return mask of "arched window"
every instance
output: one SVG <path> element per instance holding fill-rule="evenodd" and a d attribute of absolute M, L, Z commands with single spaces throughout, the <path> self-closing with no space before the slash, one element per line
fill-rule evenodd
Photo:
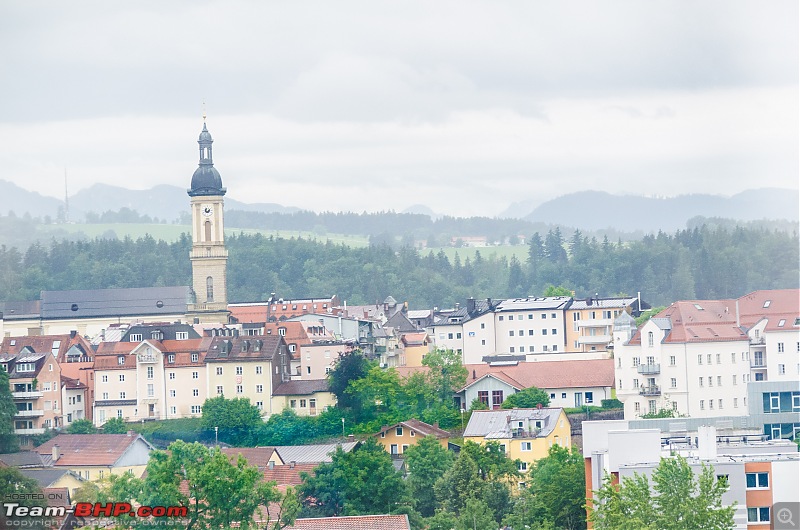
<path fill-rule="evenodd" d="M 211 241 L 212 237 L 211 222 L 208 220 L 206 220 L 204 225 L 205 237 L 205 241 Z"/>
<path fill-rule="evenodd" d="M 213 285 L 213 278 L 209 275 L 206 280 L 207 294 L 207 302 L 213 302 L 214 300 Z"/>
<path fill-rule="evenodd" d="M 648 345 L 649 347 L 653 347 L 654 345 L 654 336 L 653 332 L 648 332 Z"/>

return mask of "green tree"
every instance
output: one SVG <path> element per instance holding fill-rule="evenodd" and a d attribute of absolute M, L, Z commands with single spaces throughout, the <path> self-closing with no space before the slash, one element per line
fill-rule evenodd
<path fill-rule="evenodd" d="M 497 527 L 493 512 L 487 504 L 482 499 L 468 498 L 458 518 L 456 529 L 460 530 L 493 529 Z"/>
<path fill-rule="evenodd" d="M 437 500 L 446 511 L 458 514 L 463 510 L 468 499 L 480 498 L 483 492 L 484 483 L 478 475 L 478 466 L 469 453 L 462 451 L 452 466 L 435 484 L 434 488 Z"/>
<path fill-rule="evenodd" d="M 540 404 L 543 408 L 549 406 L 550 401 L 548 393 L 536 387 L 530 387 L 510 395 L 502 403 L 501 408 L 505 409 L 520 408 L 537 408 Z"/>
<path fill-rule="evenodd" d="M 461 355 L 453 350 L 436 349 L 427 354 L 423 360 L 423 364 L 431 369 L 428 373 L 429 380 L 440 403 L 453 404 L 453 394 L 463 387 L 466 381 L 467 373 L 467 369 L 463 366 Z"/>
<path fill-rule="evenodd" d="M 458 523 L 458 519 L 455 514 L 444 510 L 440 510 L 433 516 L 425 520 L 426 528 L 429 530 L 451 530 L 455 529 Z"/>
<path fill-rule="evenodd" d="M 80 419 L 72 422 L 66 430 L 70 434 L 94 434 L 98 432 L 98 430 L 93 424 L 91 420 L 85 419 Z"/>
<path fill-rule="evenodd" d="M 584 508 L 586 500 L 584 459 L 576 448 L 567 449 L 557 445 L 552 445 L 548 452 L 548 456 L 537 461 L 530 471 L 530 485 L 528 490 L 537 500 L 540 507 L 543 511 L 538 512 L 544 521 L 551 522 L 556 528 L 575 529 L 585 528 L 586 512 Z"/>
<path fill-rule="evenodd" d="M 434 489 L 437 480 L 443 476 L 452 466 L 454 459 L 453 454 L 442 446 L 437 438 L 433 436 L 427 436 L 418 441 L 418 443 L 408 448 L 404 453 L 409 475 L 407 481 L 414 508 L 424 517 L 430 517 L 434 515 L 437 504 Z"/>
<path fill-rule="evenodd" d="M 519 474 L 518 468 L 519 462 L 509 458 L 499 442 L 494 441 L 490 441 L 480 444 L 468 440 L 462 445 L 461 454 L 468 454 L 477 465 L 479 477 L 484 480 L 498 480 L 513 477 L 517 477 Z"/>
<path fill-rule="evenodd" d="M 662 458 L 652 475 L 653 482 L 652 489 L 646 476 L 635 473 L 633 477 L 625 477 L 618 486 L 613 485 L 610 477 L 606 476 L 601 487 L 596 493 L 596 498 L 590 505 L 590 519 L 597 530 L 616 528 L 620 525 L 639 528 L 673 530 L 689 528 L 700 528 L 714 530 L 726 530 L 734 528 L 735 506 L 723 506 L 722 496 L 728 489 L 727 481 L 716 479 L 713 468 L 703 463 L 697 476 L 684 457 Z"/>
<path fill-rule="evenodd" d="M 43 509 L 46 505 L 42 491 L 35 480 L 24 476 L 16 468 L 3 466 L 0 469 L 0 498 L 7 502 L 11 499 L 22 506 L 32 508 L 37 507 Z M 0 513 L 0 526 L 5 527 L 19 527 L 40 529 L 52 527 L 53 523 L 46 518 L 39 516 L 24 517 L 20 518 L 16 517 L 12 520 L 6 517 L 4 508 Z"/>
<path fill-rule="evenodd" d="M 218 396 L 207 400 L 203 403 L 201 426 L 207 430 L 213 430 L 218 427 L 219 440 L 237 446 L 246 446 L 257 437 L 259 430 L 263 428 L 264 423 L 261 417 L 261 411 L 246 398 L 227 399 L 223 396 Z"/>
<path fill-rule="evenodd" d="M 254 466 L 250 466 L 240 454 L 235 460 L 222 453 L 219 449 L 206 447 L 198 443 L 189 444 L 178 440 L 170 445 L 167 451 L 154 451 L 147 466 L 147 473 L 145 479 L 138 479 L 129 473 L 111 476 L 98 495 L 98 502 L 129 502 L 133 500 L 143 505 L 156 506 L 180 505 L 189 507 L 186 528 L 202 530 L 231 527 L 236 522 L 239 528 L 256 528 L 255 513 L 259 506 L 284 501 L 272 482 L 265 482 L 260 471 Z M 128 528 L 153 522 L 121 517 L 117 523 Z M 280 528 L 273 520 L 270 528 Z"/>
<path fill-rule="evenodd" d="M 547 285 L 544 291 L 543 296 L 548 297 L 554 297 L 565 296 L 569 297 L 572 296 L 572 291 L 568 288 L 562 285 L 556 286 L 551 285 Z"/>
<path fill-rule="evenodd" d="M 125 421 L 121 418 L 116 417 L 110 419 L 103 424 L 102 428 L 102 432 L 106 434 L 122 434 L 126 433 L 129 429 Z"/>
<path fill-rule="evenodd" d="M 391 512 L 395 507 L 408 502 L 404 482 L 400 474 L 395 470 L 390 456 L 374 438 L 370 437 L 358 448 L 348 453 L 339 448 L 333 453 L 331 462 L 321 464 L 314 470 L 313 475 L 302 473 L 303 481 L 298 490 L 303 507 L 302 514 L 308 516 L 365 515 Z"/>
<path fill-rule="evenodd" d="M 0 366 L 0 453 L 8 453 L 15 452 L 19 449 L 18 438 L 14 430 L 14 423 L 13 419 L 16 413 L 16 408 L 10 388 L 10 381 L 8 373 Z"/>
<path fill-rule="evenodd" d="M 366 376 L 373 364 L 358 349 L 343 355 L 337 361 L 334 368 L 328 376 L 329 386 L 330 390 L 337 398 L 337 405 L 342 408 L 349 409 L 359 404 L 358 398 L 347 393 L 348 388 L 353 381 L 356 381 Z"/>

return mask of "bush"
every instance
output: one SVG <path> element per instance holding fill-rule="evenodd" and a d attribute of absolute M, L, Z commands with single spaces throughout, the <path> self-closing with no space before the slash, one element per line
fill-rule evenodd
<path fill-rule="evenodd" d="M 624 408 L 623 403 L 619 400 L 615 398 L 610 399 L 603 399 L 601 402 L 601 407 L 604 409 L 620 409 Z"/>

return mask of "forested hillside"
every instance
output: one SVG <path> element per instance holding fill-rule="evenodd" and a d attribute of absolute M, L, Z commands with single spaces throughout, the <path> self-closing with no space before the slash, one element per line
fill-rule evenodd
<path fill-rule="evenodd" d="M 663 233 L 627 243 L 590 239 L 577 232 L 566 238 L 557 230 L 531 236 L 527 262 L 481 257 L 448 259 L 443 252 L 423 254 L 407 246 L 396 250 L 384 245 L 356 248 L 301 239 L 286 239 L 242 234 L 226 239 L 229 250 L 228 291 L 231 302 L 265 300 L 272 291 L 285 298 L 338 295 L 352 304 L 376 302 L 390 294 L 416 308 L 451 305 L 469 298 L 494 298 L 542 294 L 547 285 L 562 285 L 576 291 L 576 296 L 629 294 L 634 296 L 638 290 L 650 304 L 665 304 L 678 299 L 736 297 L 756 289 L 797 288 L 800 271 L 796 234 L 743 228 L 729 229 L 704 227 L 667 234 Z M 0 247 L 0 301 L 37 299 L 41 290 L 186 285 L 190 284 L 189 239 L 186 235 L 176 242 L 168 243 L 151 238 L 53 242 L 47 246 L 35 244 L 22 253 L 15 248 Z"/>

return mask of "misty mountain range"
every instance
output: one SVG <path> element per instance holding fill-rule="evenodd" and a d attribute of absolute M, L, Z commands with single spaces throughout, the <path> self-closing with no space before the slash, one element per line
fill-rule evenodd
<path fill-rule="evenodd" d="M 770 188 L 743 191 L 730 197 L 705 194 L 692 194 L 666 198 L 658 198 L 629 195 L 614 195 L 601 191 L 585 191 L 567 194 L 534 206 L 534 201 L 524 201 L 513 204 L 497 217 L 516 218 L 532 222 L 574 227 L 584 230 L 599 230 L 611 228 L 623 231 L 672 231 L 685 228 L 688 220 L 696 216 L 725 218 L 746 221 L 766 219 L 783 219 L 796 222 L 800 219 L 800 207 L 797 190 Z M 171 222 L 188 213 L 188 199 L 185 188 L 167 185 L 160 185 L 147 190 L 132 190 L 104 184 L 96 184 L 69 197 L 69 219 L 80 222 L 88 212 L 102 213 L 126 207 L 139 213 Z M 0 215 L 8 215 L 10 210 L 20 217 L 26 213 L 34 217 L 58 218 L 59 210 L 64 208 L 64 201 L 20 188 L 11 182 L 0 180 Z M 271 203 L 246 203 L 225 197 L 226 209 L 270 213 L 289 213 L 301 211 L 300 208 Z M 426 205 L 413 205 L 403 212 L 423 214 L 436 218 L 441 217 Z"/>

